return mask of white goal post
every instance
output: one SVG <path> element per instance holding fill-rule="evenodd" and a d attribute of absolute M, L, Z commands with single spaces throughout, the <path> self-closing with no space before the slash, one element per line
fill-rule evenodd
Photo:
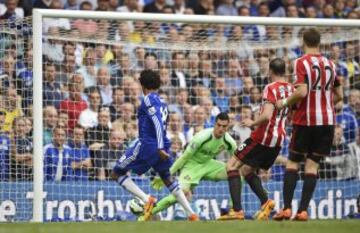
<path fill-rule="evenodd" d="M 326 19 L 311 19 L 289 18 L 274 18 L 252 17 L 213 16 L 185 15 L 151 14 L 129 13 L 86 11 L 75 11 L 65 10 L 67 11 L 52 10 L 34 9 L 33 12 L 33 74 L 34 79 L 33 92 L 33 100 L 34 104 L 33 109 L 34 122 L 33 127 L 33 140 L 34 148 L 33 152 L 34 162 L 33 168 L 34 174 L 33 191 L 33 222 L 44 222 L 43 213 L 44 200 L 43 191 L 43 181 L 44 177 L 43 168 L 43 108 L 42 104 L 43 66 L 42 53 L 43 55 L 42 39 L 43 35 L 42 26 L 42 20 L 45 18 L 76 18 L 99 19 L 125 21 L 129 20 L 134 21 L 139 20 L 147 22 L 154 21 L 180 23 L 197 23 L 220 24 L 259 25 L 311 26 L 340 27 L 347 27 L 360 28 L 360 20 Z"/>

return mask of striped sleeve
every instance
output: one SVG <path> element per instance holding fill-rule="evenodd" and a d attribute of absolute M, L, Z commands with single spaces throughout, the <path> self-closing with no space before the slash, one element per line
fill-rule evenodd
<path fill-rule="evenodd" d="M 264 102 L 269 102 L 275 104 L 276 102 L 276 97 L 274 93 L 272 88 L 270 88 L 270 85 L 267 85 L 264 89 L 263 93 L 263 97 L 262 97 Z"/>
<path fill-rule="evenodd" d="M 153 105 L 149 97 L 150 96 L 145 96 L 144 101 L 144 102 L 146 106 L 148 116 L 150 117 L 154 125 L 155 131 L 156 131 L 156 135 L 158 147 L 158 149 L 163 149 L 164 147 L 164 126 L 162 121 L 162 117 L 160 109 L 160 105 L 157 105 L 155 101 L 153 101 L 154 103 Z"/>
<path fill-rule="evenodd" d="M 294 62 L 294 66 L 295 80 L 294 85 L 296 85 L 300 84 L 305 83 L 306 79 L 306 69 L 304 65 L 302 60 L 298 59 L 297 58 Z"/>

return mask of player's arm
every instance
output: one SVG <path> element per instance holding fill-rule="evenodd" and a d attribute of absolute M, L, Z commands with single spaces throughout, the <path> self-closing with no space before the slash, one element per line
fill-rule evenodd
<path fill-rule="evenodd" d="M 297 103 L 301 100 L 306 97 L 308 92 L 308 88 L 307 84 L 303 83 L 295 86 L 295 90 L 293 94 L 287 98 L 280 100 L 276 103 L 276 107 L 279 109 L 281 109 L 288 106 L 292 106 L 292 105 Z"/>
<path fill-rule="evenodd" d="M 263 124 L 268 122 L 271 118 L 273 114 L 275 108 L 273 103 L 267 102 L 263 104 L 263 110 L 255 121 L 253 121 L 250 119 L 245 119 L 240 123 L 244 126 L 249 127 L 255 127 Z"/>
<path fill-rule="evenodd" d="M 294 93 L 287 98 L 280 100 L 277 101 L 275 107 L 280 110 L 284 108 L 285 107 L 294 105 L 307 96 L 308 92 L 308 85 L 306 79 L 307 78 L 305 70 L 306 70 L 303 63 L 297 60 L 295 60 L 294 65 L 294 70 L 295 74 L 294 75 L 296 80 L 294 84 L 295 88 L 295 89 Z"/>
<path fill-rule="evenodd" d="M 156 136 L 157 140 L 158 150 L 163 150 L 164 148 L 164 139 L 163 141 L 164 135 L 164 126 L 162 120 L 161 112 L 160 111 L 160 107 L 157 106 L 153 108 L 157 109 L 155 110 L 155 114 L 151 116 L 152 121 L 155 129 L 156 131 Z"/>
<path fill-rule="evenodd" d="M 199 148 L 202 143 L 202 139 L 201 135 L 197 134 L 198 135 L 195 135 L 186 148 L 182 155 L 176 160 L 172 166 L 171 165 L 170 172 L 171 174 L 175 174 L 177 171 L 182 169 L 182 168 L 189 159 L 197 152 Z"/>
<path fill-rule="evenodd" d="M 170 174 L 174 174 L 183 167 L 188 160 L 192 157 L 193 153 L 192 151 L 188 149 L 188 148 L 191 147 L 190 144 L 185 151 L 174 163 L 171 167 L 170 170 Z"/>

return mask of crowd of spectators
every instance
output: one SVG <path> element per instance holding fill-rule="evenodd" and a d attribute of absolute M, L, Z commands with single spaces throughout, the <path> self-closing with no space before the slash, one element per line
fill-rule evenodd
<path fill-rule="evenodd" d="M 115 161 L 121 157 L 122 152 L 137 139 L 136 112 L 142 97 L 141 87 L 137 79 L 142 69 L 154 69 L 160 72 L 162 87 L 159 94 L 169 103 L 168 134 L 172 141 L 171 154 L 176 158 L 196 132 L 214 125 L 215 116 L 222 111 L 228 111 L 232 120 L 230 132 L 239 144 L 250 135 L 251 130 L 238 124 L 241 119 L 256 117 L 260 107 L 263 87 L 268 83 L 269 60 L 276 57 L 282 57 L 287 61 L 289 78 L 292 71 L 291 62 L 301 55 L 301 27 L 282 27 L 255 25 L 211 25 L 151 23 L 147 22 L 124 22 L 84 19 L 45 19 L 43 25 L 45 37 L 43 43 L 43 85 L 44 127 L 43 134 L 45 179 L 49 181 L 90 180 L 106 180 Z M 2 57 L 0 69 L 0 180 L 32 180 L 32 105 L 37 103 L 32 103 L 32 43 L 30 38 L 17 39 L 26 46 L 17 46 L 14 35 L 2 34 Z M 327 18 L 359 18 L 360 11 L 356 1 L 295 0 L 273 1 L 246 0 L 242 1 L 225 0 L 221 1 L 211 0 L 188 1 L 180 0 L 92 0 L 86 1 L 36 0 L 32 7 L 58 9 L 183 14 L 209 14 L 241 16 Z M 345 102 L 337 106 L 337 124 L 332 154 L 322 165 L 321 177 L 325 179 L 360 179 L 360 136 L 358 126 L 360 122 L 360 44 L 358 31 L 354 31 L 355 39 L 326 41 L 323 45 L 323 52 L 337 64 L 337 74 L 343 82 L 346 95 Z M 0 18 L 20 22 L 20 18 L 31 15 L 31 5 L 28 1 L 6 0 L 0 7 Z M 277 163 L 271 171 L 260 171 L 264 180 L 280 180 L 288 152 L 288 137 Z M 188 44 L 202 42 L 208 46 L 196 48 Z M 338 33 L 339 28 L 327 28 L 325 33 Z M 352 171 L 342 172 L 344 166 L 352 166 Z M 220 159 L 226 159 L 228 155 L 221 155 Z"/>
<path fill-rule="evenodd" d="M 8 19 L 14 15 L 19 18 L 30 16 L 33 8 L 52 9 L 81 10 L 111 11 L 126 12 L 160 13 L 181 14 L 218 15 L 243 16 L 280 17 L 337 18 L 357 18 L 359 9 L 357 0 L 266 0 L 268 1 L 260 0 L 2 0 L 0 7 L 1 19 Z"/>

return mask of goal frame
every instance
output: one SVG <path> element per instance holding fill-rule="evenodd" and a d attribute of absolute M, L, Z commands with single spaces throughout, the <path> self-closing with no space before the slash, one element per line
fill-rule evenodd
<path fill-rule="evenodd" d="M 182 15 L 131 13 L 109 12 L 86 11 L 64 10 L 34 9 L 33 12 L 33 64 L 33 103 L 34 101 L 33 110 L 33 164 L 34 177 L 33 184 L 33 222 L 43 222 L 43 206 L 44 202 L 43 189 L 43 181 L 44 177 L 43 168 L 43 115 L 42 97 L 42 81 L 43 73 L 42 66 L 43 62 L 42 55 L 43 51 L 42 46 L 42 24 L 43 18 L 73 18 L 100 19 L 127 21 L 128 20 L 134 21 L 138 20 L 145 21 L 155 21 L 179 23 L 179 22 L 188 23 L 234 24 L 243 25 L 264 25 L 299 26 L 311 26 L 354 27 L 360 27 L 360 20 L 336 19 L 319 19 L 297 18 L 250 17 L 236 16 Z"/>

